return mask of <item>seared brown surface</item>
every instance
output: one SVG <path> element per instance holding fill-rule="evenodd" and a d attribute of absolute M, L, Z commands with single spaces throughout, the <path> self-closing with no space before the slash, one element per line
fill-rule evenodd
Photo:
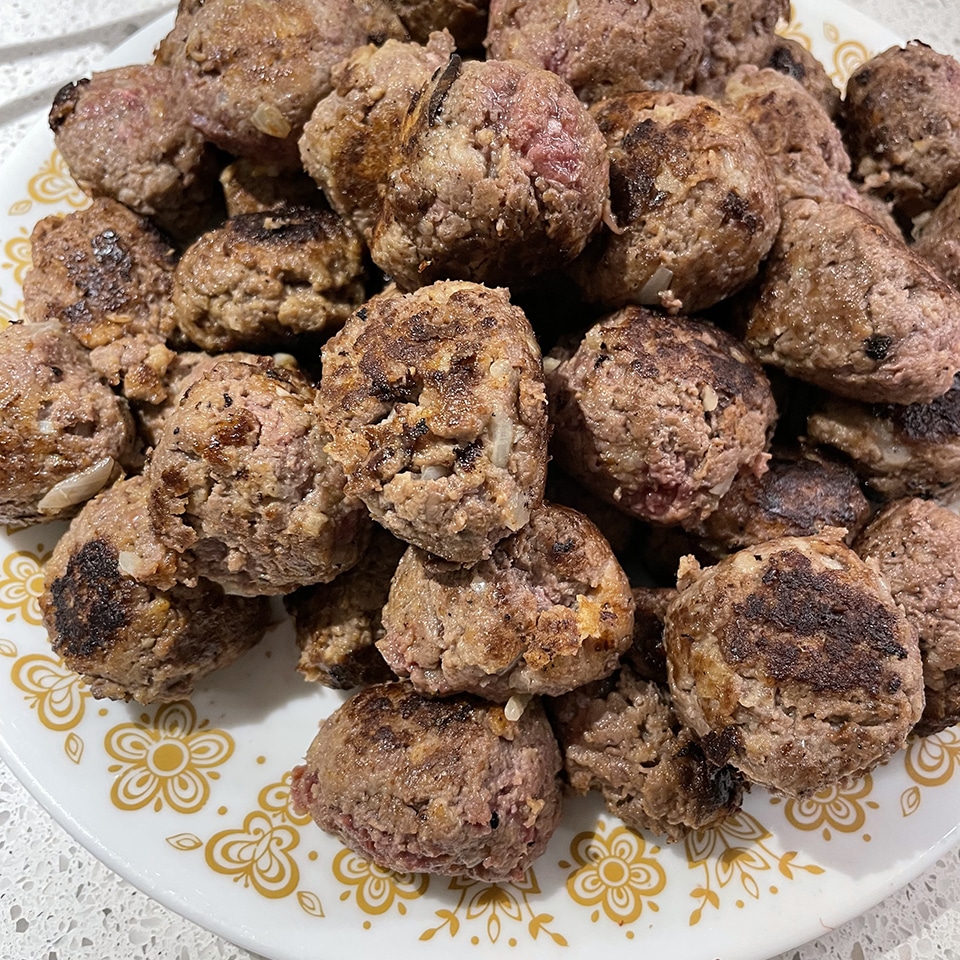
<path fill-rule="evenodd" d="M 201 133 L 191 125 L 189 111 L 178 76 L 165 66 L 141 64 L 100 72 L 64 87 L 55 98 L 48 118 L 58 150 L 81 189 L 91 197 L 109 197 L 154 221 L 177 238 L 188 238 L 201 230 L 216 208 L 216 162 Z"/>
<path fill-rule="evenodd" d="M 488 31 L 485 43 L 490 58 L 520 60 L 551 71 L 567 81 L 582 101 L 589 103 L 639 90 L 682 90 L 690 83 L 703 49 L 703 33 L 698 0 L 579 0 L 575 7 L 566 6 L 561 15 L 554 0 L 491 0 Z"/>
<path fill-rule="evenodd" d="M 39 603 L 54 652 L 84 678 L 94 696 L 149 703 L 187 698 L 199 679 L 231 662 L 261 639 L 269 619 L 269 606 L 265 599 L 226 596 L 219 586 L 201 579 L 193 589 L 172 583 L 177 564 L 175 556 L 156 539 L 148 517 L 149 482 L 142 476 L 120 481 L 87 504 L 58 543 L 45 569 L 45 587 Z"/>
<path fill-rule="evenodd" d="M 888 505 L 859 537 L 853 546 L 862 558 L 874 561 L 889 585 L 893 598 L 904 607 L 908 619 L 918 632 L 927 704 L 915 731 L 924 736 L 960 722 L 960 562 L 960 516 L 928 500 L 906 499 Z"/>
<path fill-rule="evenodd" d="M 589 330 L 576 352 L 555 364 L 552 356 L 546 377 L 554 435 L 551 451 L 561 465 L 599 495 L 635 517 L 665 523 L 692 521 L 712 512 L 741 468 L 761 473 L 765 467 L 767 439 L 777 415 L 768 383 L 758 364 L 725 331 L 683 317 L 668 317 L 640 307 L 629 307 L 611 315 Z"/>
<path fill-rule="evenodd" d="M 401 872 L 422 871 L 489 881 L 520 880 L 529 866 L 545 848 L 560 818 L 561 799 L 557 776 L 562 762 L 554 736 L 539 701 L 530 701 L 519 720 L 508 721 L 501 706 L 464 695 L 440 700 L 417 695 L 407 683 L 388 683 L 365 688 L 324 721 L 306 756 L 305 764 L 294 769 L 291 794 L 295 809 L 310 813 L 316 823 L 358 853 L 388 869 Z"/>
<path fill-rule="evenodd" d="M 184 335 L 200 348 L 215 352 L 242 349 L 278 347 L 305 333 L 325 335 L 338 328 L 365 299 L 363 247 L 357 234 L 333 212 L 305 206 L 238 215 L 217 229 L 204 234 L 185 251 L 174 274 L 173 301 L 176 319 Z"/>
<path fill-rule="evenodd" d="M 301 588 L 284 598 L 284 605 L 293 618 L 296 639 L 301 651 L 297 668 L 305 678 L 335 689 L 345 689 L 394 679 L 393 673 L 374 644 L 383 636 L 382 610 L 388 599 L 391 579 L 407 545 L 374 524 L 369 544 L 357 564 L 330 582 Z"/>
<path fill-rule="evenodd" d="M 564 755 L 564 769 L 572 789 L 578 793 L 599 789 L 609 810 L 635 831 L 646 830 L 675 842 L 691 831 L 715 827 L 740 809 L 743 793 L 743 777 L 730 766 L 711 766 L 691 731 L 683 725 L 673 709 L 668 689 L 638 676 L 627 666 L 614 677 L 571 692 L 547 705 Z"/>
<path fill-rule="evenodd" d="M 383 615 L 384 635 L 377 645 L 392 669 L 423 693 L 440 695 L 464 691 L 504 702 L 513 694 L 541 694 L 555 696 L 612 673 L 633 636 L 633 601 L 628 580 L 602 535 L 585 516 L 567 508 L 543 503 L 520 532 L 500 542 L 490 557 L 468 568 L 457 567 L 413 548 L 404 555 L 394 576 Z"/>
<path fill-rule="evenodd" d="M 769 68 L 794 78 L 818 102 L 828 116 L 836 122 L 841 108 L 841 92 L 827 73 L 823 64 L 797 40 L 778 36 L 774 36 L 756 65 L 762 68 Z"/>
<path fill-rule="evenodd" d="M 784 204 L 782 229 L 762 272 L 758 293 L 746 329 L 746 342 L 762 362 L 780 366 L 789 374 L 851 399 L 897 403 L 930 402 L 948 390 L 960 366 L 960 295 L 903 244 L 861 212 L 845 204 L 796 200 Z"/>
<path fill-rule="evenodd" d="M 82 501 L 90 497 L 112 477 L 113 469 L 133 458 L 135 442 L 134 424 L 125 400 L 116 396 L 93 369 L 85 349 L 56 322 L 49 322 L 10 325 L 0 332 L 0 522 L 19 524 L 72 516 Z M 59 483 L 93 468 L 102 478 L 78 500 L 55 498 L 52 502 L 44 498 Z"/>
<path fill-rule="evenodd" d="M 406 296 L 390 290 L 366 303 L 324 347 L 320 400 L 333 439 L 327 451 L 346 471 L 348 494 L 362 498 L 376 520 L 398 537 L 448 559 L 469 564 L 490 555 L 495 543 L 523 526 L 542 497 L 546 471 L 548 424 L 538 345 L 524 314 L 510 303 L 506 291 L 458 281 L 433 284 Z"/>
<path fill-rule="evenodd" d="M 292 170 L 276 164 L 258 162 L 251 159 L 238 159 L 229 164 L 221 171 L 219 179 L 224 195 L 227 217 L 233 217 L 242 214 L 263 212 L 293 206 L 326 207 L 326 199 L 312 178 L 304 170 Z"/>
<path fill-rule="evenodd" d="M 361 503 L 345 494 L 343 472 L 323 451 L 329 437 L 319 417 L 314 388 L 294 366 L 280 366 L 268 357 L 241 359 L 228 356 L 195 367 L 175 409 L 167 415 L 147 470 L 154 488 L 150 511 L 163 543 L 180 553 L 183 577 L 204 576 L 241 595 L 288 593 L 300 586 L 329 580 L 358 561 L 366 540 L 368 519 Z"/>
<path fill-rule="evenodd" d="M 377 265 L 406 289 L 448 277 L 497 284 L 523 284 L 532 276 L 558 266 L 578 255 L 600 220 L 608 192 L 608 166 L 603 139 L 588 112 L 565 83 L 551 73 L 517 61 L 462 61 L 456 56 L 428 84 L 405 119 L 381 213 L 371 243 L 371 254 Z"/>
<path fill-rule="evenodd" d="M 928 218 L 922 221 L 913 249 L 920 256 L 933 266 L 939 274 L 956 288 L 960 289 L 960 185 L 951 190 L 931 213 Z"/>
<path fill-rule="evenodd" d="M 767 160 L 745 122 L 706 98 L 667 93 L 629 94 L 600 102 L 591 111 L 607 141 L 611 180 L 610 227 L 599 235 L 570 268 L 586 298 L 612 308 L 633 302 L 690 313 L 705 309 L 743 288 L 752 280 L 775 239 L 780 222 L 776 185 Z"/>
<path fill-rule="evenodd" d="M 445 66 L 455 47 L 450 34 L 434 33 L 424 45 L 388 40 L 381 48 L 371 44 L 358 48 L 332 70 L 332 91 L 317 103 L 299 141 L 299 151 L 305 169 L 323 190 L 335 210 L 354 225 L 369 244 L 394 164 L 393 155 L 400 138 L 402 123 L 415 98 L 437 69 Z"/>
<path fill-rule="evenodd" d="M 702 572 L 693 561 L 681 566 L 678 597 L 667 610 L 664 635 L 670 685 L 678 715 L 700 736 L 705 753 L 715 763 L 730 762 L 749 779 L 787 796 L 807 796 L 845 777 L 861 775 L 899 750 L 923 709 L 923 680 L 917 636 L 881 576 L 837 539 L 782 537 L 741 551 Z"/>
<path fill-rule="evenodd" d="M 908 217 L 935 206 L 950 189 L 960 183 L 960 65 L 953 57 L 937 52 L 919 41 L 912 41 L 904 47 L 892 47 L 862 64 L 848 79 L 844 108 L 845 136 L 857 176 L 884 199 L 892 200 L 896 208 Z"/>
<path fill-rule="evenodd" d="M 397 14 L 415 42 L 426 43 L 431 32 L 448 30 L 455 40 L 460 51 L 477 51 L 482 42 L 487 29 L 488 0 L 386 0 L 388 6 Z"/>
<path fill-rule="evenodd" d="M 677 594 L 675 588 L 635 587 L 631 590 L 634 602 L 634 627 L 632 643 L 623 656 L 623 660 L 641 680 L 651 680 L 663 686 L 667 683 L 666 658 L 663 642 L 663 627 L 667 608 Z"/>

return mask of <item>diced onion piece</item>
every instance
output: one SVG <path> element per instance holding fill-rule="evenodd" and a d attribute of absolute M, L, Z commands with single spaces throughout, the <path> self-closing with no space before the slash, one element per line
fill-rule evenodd
<path fill-rule="evenodd" d="M 495 412 L 491 418 L 489 425 L 491 449 L 490 454 L 490 459 L 493 465 L 500 468 L 506 467 L 509 460 L 513 445 L 513 425 L 509 417 L 500 412 Z"/>
<path fill-rule="evenodd" d="M 639 291 L 638 299 L 641 304 L 648 305 L 660 305 L 660 294 L 669 288 L 674 275 L 673 271 L 661 265 Z"/>
<path fill-rule="evenodd" d="M 504 715 L 507 720 L 514 722 L 519 720 L 523 714 L 527 705 L 531 698 L 531 694 L 514 694 L 509 698 L 504 707 Z"/>
<path fill-rule="evenodd" d="M 49 436 L 56 433 L 56 428 L 52 421 L 46 420 L 37 421 L 37 431 L 40 435 Z"/>
<path fill-rule="evenodd" d="M 272 104 L 261 102 L 250 117 L 250 122 L 257 130 L 266 135 L 280 139 L 284 139 L 291 133 L 292 127 L 276 106 Z"/>
<path fill-rule="evenodd" d="M 701 391 L 703 409 L 707 412 L 712 412 L 718 407 L 719 398 L 713 387 L 709 384 L 704 384 Z"/>
<path fill-rule="evenodd" d="M 432 480 L 441 479 L 450 476 L 451 472 L 449 468 L 439 465 L 428 465 L 421 470 L 421 477 L 425 480 Z"/>
<path fill-rule="evenodd" d="M 543 369 L 544 373 L 549 374 L 553 373 L 561 364 L 561 361 L 555 357 L 547 356 L 543 358 Z"/>
<path fill-rule="evenodd" d="M 120 551 L 118 555 L 118 568 L 120 572 L 132 578 L 136 578 L 136 572 L 140 565 L 141 561 L 140 557 L 133 551 Z"/>
<path fill-rule="evenodd" d="M 38 508 L 41 513 L 54 514 L 89 499 L 106 485 L 112 476 L 116 462 L 110 457 L 104 457 L 86 469 L 71 475 L 53 486 L 39 502 Z"/>

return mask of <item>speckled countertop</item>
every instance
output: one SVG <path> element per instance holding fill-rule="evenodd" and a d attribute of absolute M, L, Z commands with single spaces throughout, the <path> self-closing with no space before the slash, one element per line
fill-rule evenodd
<path fill-rule="evenodd" d="M 57 825 L 0 761 L 0 960 L 129 960 L 138 956 L 163 960 L 249 960 L 254 956 L 183 919 L 133 888 L 87 852 Z M 55 91 L 65 82 L 91 69 L 102 55 L 173 5 L 155 0 L 4 0 L 0 28 L 0 164 L 29 127 L 40 121 Z M 960 849 L 952 849 L 925 874 L 860 917 L 810 943 L 780 955 L 776 960 L 960 960 Z M 904 37 L 917 37 L 960 57 L 960 19 L 956 0 L 846 0 L 852 6 L 882 22 Z"/>

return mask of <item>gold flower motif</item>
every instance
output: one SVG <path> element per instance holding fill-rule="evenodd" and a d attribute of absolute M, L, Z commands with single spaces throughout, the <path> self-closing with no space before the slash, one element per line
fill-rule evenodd
<path fill-rule="evenodd" d="M 211 769 L 224 763 L 234 752 L 234 740 L 226 731 L 206 728 L 206 719 L 198 724 L 195 710 L 188 701 L 166 704 L 159 708 L 152 722 L 148 714 L 142 714 L 140 723 L 125 723 L 112 728 L 105 737 L 105 749 L 109 755 L 120 762 L 109 766 L 109 772 L 118 774 L 111 789 L 111 802 L 122 811 L 140 809 L 152 803 L 154 810 L 159 811 L 166 805 L 181 813 L 190 813 L 201 809 L 209 798 L 210 780 L 219 779 L 219 773 Z"/>
<path fill-rule="evenodd" d="M 857 41 L 848 40 L 839 43 L 833 51 L 833 69 L 829 75 L 831 80 L 842 89 L 846 86 L 847 81 L 854 71 L 870 58 L 870 53 L 865 45 Z"/>
<path fill-rule="evenodd" d="M 233 876 L 235 881 L 242 881 L 244 887 L 251 886 L 264 897 L 273 899 L 285 897 L 294 892 L 299 882 L 299 868 L 289 853 L 299 845 L 299 831 L 282 823 L 275 823 L 268 813 L 257 810 L 246 815 L 242 828 L 222 831 L 213 836 L 206 844 L 205 857 L 207 863 L 215 872 Z"/>
<path fill-rule="evenodd" d="M 944 785 L 952 778 L 957 767 L 960 763 L 960 734 L 955 726 L 937 734 L 926 737 L 915 737 L 910 740 L 905 757 L 905 769 L 911 779 L 921 786 L 931 787 Z"/>
<path fill-rule="evenodd" d="M 7 616 L 7 621 L 14 620 L 17 611 L 27 623 L 38 627 L 42 621 L 38 600 L 43 588 L 43 574 L 42 565 L 51 557 L 49 552 L 42 555 L 35 554 L 28 551 L 17 551 L 6 556 L 0 567 L 0 608 L 16 611 Z"/>
<path fill-rule="evenodd" d="M 36 175 L 32 177 L 28 183 L 28 193 L 31 199 L 41 204 L 56 204 L 62 202 L 78 210 L 89 203 L 89 199 L 75 183 L 60 153 L 54 150 Z"/>
<path fill-rule="evenodd" d="M 583 906 L 601 906 L 606 917 L 619 924 L 632 923 L 641 915 L 646 898 L 650 910 L 659 909 L 654 898 L 665 889 L 666 873 L 655 858 L 658 848 L 651 848 L 648 856 L 644 839 L 625 826 L 616 827 L 605 837 L 606 825 L 598 820 L 596 831 L 577 834 L 571 844 L 570 853 L 580 867 L 569 875 L 566 884 L 568 895 Z M 598 909 L 590 917 L 595 922 L 600 918 Z"/>
<path fill-rule="evenodd" d="M 355 888 L 356 903 L 364 913 L 372 915 L 384 914 L 396 903 L 397 911 L 402 915 L 407 912 L 402 900 L 421 898 L 426 893 L 430 879 L 426 874 L 400 873 L 381 867 L 356 855 L 351 850 L 343 849 L 334 858 L 332 868 L 334 875 L 340 883 Z M 339 899 L 344 900 L 349 898 L 351 891 L 347 889 Z"/>
<path fill-rule="evenodd" d="M 0 263 L 0 267 L 13 270 L 13 277 L 16 284 L 22 285 L 25 276 L 32 263 L 31 244 L 26 228 L 21 227 L 18 235 L 6 241 L 3 248 L 7 261 Z"/>
<path fill-rule="evenodd" d="M 781 28 L 777 30 L 778 35 L 786 39 L 790 39 L 797 42 L 809 51 L 812 47 L 812 41 L 809 35 L 804 32 L 804 25 L 798 20 L 795 8 L 793 3 L 790 3 L 789 18 L 787 24 Z"/>
<path fill-rule="evenodd" d="M 31 709 L 36 709 L 38 718 L 44 727 L 53 731 L 63 731 L 72 729 L 80 723 L 84 716 L 85 702 L 91 695 L 79 675 L 67 668 L 62 662 L 47 655 L 33 654 L 15 660 L 11 673 L 12 682 L 26 694 L 26 699 Z"/>
<path fill-rule="evenodd" d="M 876 802 L 867 800 L 861 803 L 873 790 L 872 775 L 867 775 L 848 786 L 834 785 L 823 788 L 812 796 L 801 800 L 790 799 L 785 802 L 784 813 L 787 820 L 798 829 L 809 831 L 820 829 L 825 840 L 831 840 L 831 828 L 844 833 L 855 833 L 863 827 L 866 821 L 866 813 L 864 806 L 874 809 L 880 807 Z M 770 802 L 778 803 L 780 799 L 776 798 Z"/>

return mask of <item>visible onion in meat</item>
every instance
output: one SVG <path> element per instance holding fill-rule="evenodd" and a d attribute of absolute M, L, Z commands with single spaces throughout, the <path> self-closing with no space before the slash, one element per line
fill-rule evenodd
<path fill-rule="evenodd" d="M 491 448 L 490 453 L 490 459 L 493 465 L 500 468 L 506 467 L 513 447 L 513 425 L 509 417 L 499 412 L 495 412 L 491 418 L 489 426 Z"/>
<path fill-rule="evenodd" d="M 104 457 L 89 467 L 68 477 L 54 485 L 39 502 L 38 509 L 43 514 L 55 514 L 63 510 L 86 501 L 99 491 L 109 482 L 116 466 L 114 459 L 110 457 Z"/>
<path fill-rule="evenodd" d="M 660 294 L 669 289 L 674 276 L 673 271 L 661 265 L 639 291 L 638 300 L 643 305 L 660 305 Z"/>

